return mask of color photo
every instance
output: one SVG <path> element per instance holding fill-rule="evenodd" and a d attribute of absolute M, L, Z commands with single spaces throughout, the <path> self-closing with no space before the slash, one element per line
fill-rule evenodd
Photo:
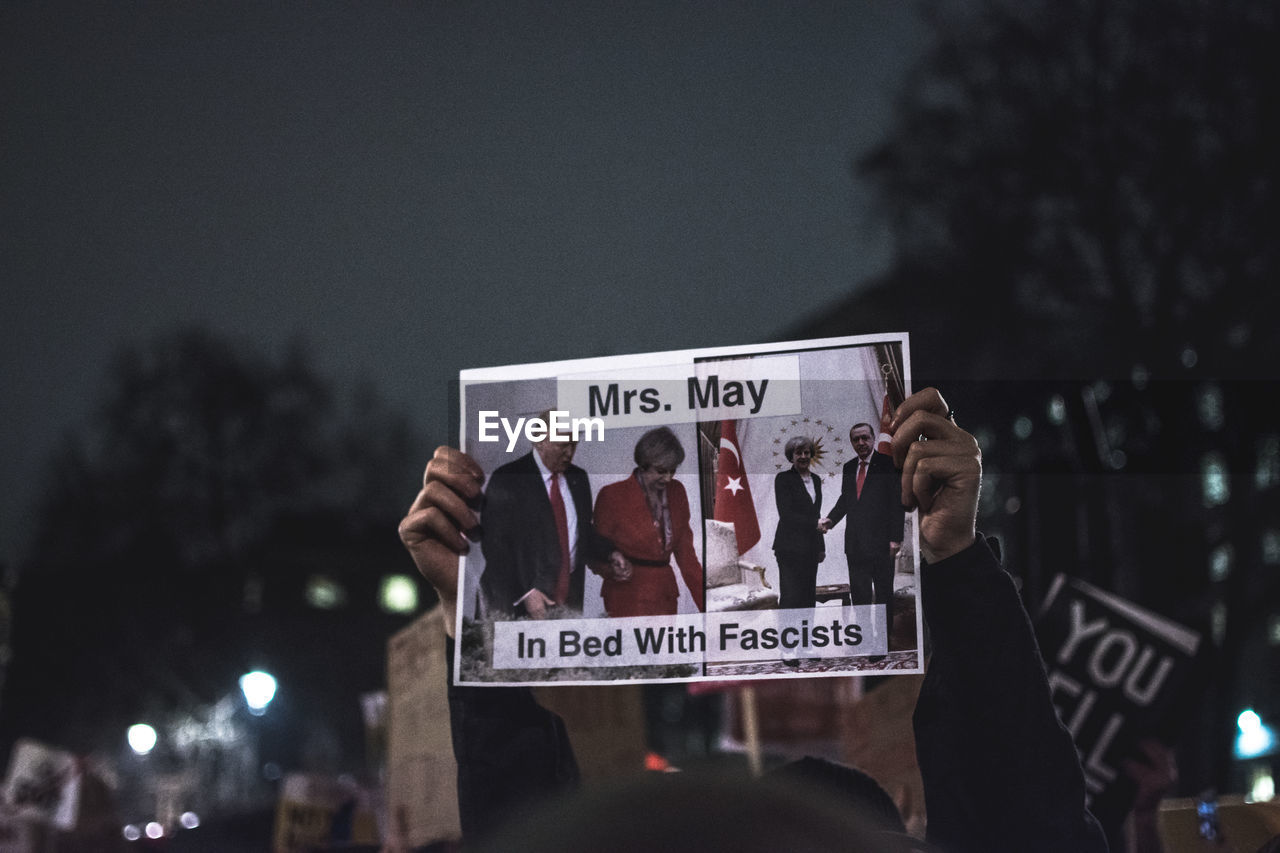
<path fill-rule="evenodd" d="M 921 672 L 921 631 L 914 513 L 904 513 L 883 423 L 911 390 L 907 336 L 894 334 L 476 369 L 461 372 L 461 446 L 487 471 L 479 541 L 462 560 L 455 671 L 459 684 L 502 684 L 682 681 Z"/>

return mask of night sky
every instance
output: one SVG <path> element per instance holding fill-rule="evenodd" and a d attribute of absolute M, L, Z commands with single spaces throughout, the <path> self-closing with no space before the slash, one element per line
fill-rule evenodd
<path fill-rule="evenodd" d="M 4 289 L 0 312 L 0 446 L 0 561 L 18 561 L 45 462 L 60 434 L 82 422 L 100 396 L 107 359 L 123 344 L 199 324 L 275 353 L 299 337 L 308 343 L 318 369 L 348 388 L 367 378 L 435 442 L 452 438 L 447 420 L 448 380 L 464 367 L 767 340 L 822 310 L 888 264 L 890 247 L 866 186 L 853 179 L 850 162 L 884 133 L 905 71 L 924 49 L 924 29 L 909 3 L 517 2 L 277 3 L 187 0 L 6 3 L 0 10 Z M 408 495 L 423 460 L 407 460 Z"/>

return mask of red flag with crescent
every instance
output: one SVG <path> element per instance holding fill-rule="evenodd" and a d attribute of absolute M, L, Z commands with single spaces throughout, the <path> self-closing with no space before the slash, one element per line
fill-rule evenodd
<path fill-rule="evenodd" d="M 756 544 L 761 537 L 759 525 L 737 434 L 736 420 L 723 420 L 721 426 L 714 506 L 714 520 L 734 523 L 739 556 Z"/>
<path fill-rule="evenodd" d="M 887 430 L 892 420 L 893 410 L 890 404 L 889 394 L 886 392 L 883 398 L 882 409 L 880 417 L 879 430 L 875 451 L 892 457 L 892 449 L 891 436 Z"/>

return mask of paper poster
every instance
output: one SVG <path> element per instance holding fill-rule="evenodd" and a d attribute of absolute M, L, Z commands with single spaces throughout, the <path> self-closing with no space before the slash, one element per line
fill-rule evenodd
<path fill-rule="evenodd" d="M 476 542 L 461 562 L 455 676 L 463 685 L 688 681 L 922 671 L 915 526 L 900 505 L 900 476 L 893 468 L 883 424 L 910 391 L 910 361 L 905 333 L 635 355 L 469 370 L 460 375 L 460 445 L 487 473 Z"/>
<path fill-rule="evenodd" d="M 1071 733 L 1082 761 L 1090 810 L 1107 826 L 1119 826 L 1130 810 L 1137 787 L 1122 771 L 1124 759 L 1138 759 L 1137 743 L 1144 737 L 1169 738 L 1178 728 L 1190 705 L 1187 700 L 1194 692 L 1195 659 L 1201 642 L 1199 634 L 1118 596 L 1075 578 L 1057 575 L 1036 622 L 1036 632 L 1046 665 L 1054 703 L 1062 722 Z"/>
<path fill-rule="evenodd" d="M 457 768 L 453 753 L 445 672 L 447 667 L 445 624 L 442 610 L 437 606 L 391 637 L 388 643 L 387 679 L 388 683 L 387 837 L 406 849 L 461 839 L 457 800 Z"/>

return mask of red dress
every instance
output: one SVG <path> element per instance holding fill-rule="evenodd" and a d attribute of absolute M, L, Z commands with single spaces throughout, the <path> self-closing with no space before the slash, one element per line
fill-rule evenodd
<path fill-rule="evenodd" d="M 667 499 L 671 522 L 671 547 L 664 547 L 661 534 L 652 516 L 641 485 L 635 475 L 603 487 L 597 496 L 594 517 L 597 532 L 613 542 L 616 549 L 633 562 L 634 570 L 631 579 L 622 583 L 605 576 L 602 589 L 606 612 L 613 617 L 629 616 L 673 615 L 677 613 L 678 588 L 669 562 L 673 556 L 698 609 L 704 610 L 704 575 L 693 544 L 688 497 L 682 484 L 673 479 L 667 486 Z"/>

